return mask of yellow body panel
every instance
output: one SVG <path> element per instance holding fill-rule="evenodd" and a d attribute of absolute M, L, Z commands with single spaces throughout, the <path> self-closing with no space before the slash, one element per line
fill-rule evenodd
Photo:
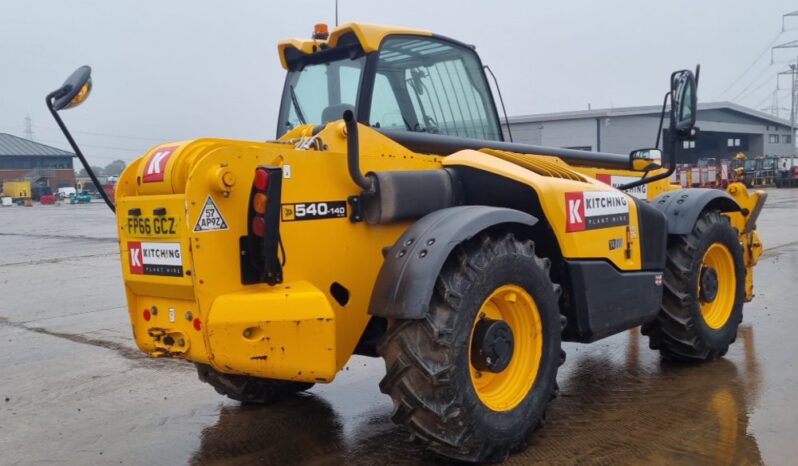
<path fill-rule="evenodd" d="M 564 193 L 592 191 L 618 192 L 609 186 L 591 178 L 579 181 L 543 176 L 511 162 L 487 155 L 479 151 L 463 150 L 445 158 L 443 162 L 445 166 L 466 166 L 492 172 L 528 185 L 536 192 L 545 213 L 545 220 L 552 225 L 552 230 L 556 236 L 564 257 L 569 258 L 606 258 L 615 264 L 620 270 L 639 270 L 641 262 L 637 223 L 637 210 L 634 202 L 628 199 L 629 213 L 629 224 L 605 228 L 572 232 L 566 232 L 565 227 L 568 213 Z M 621 239 L 623 246 L 609 251 L 608 244 L 611 239 Z M 631 249 L 627 254 L 628 239 L 632 240 Z"/>
<path fill-rule="evenodd" d="M 277 379 L 322 382 L 331 382 L 340 368 L 336 356 L 336 315 L 327 296 L 307 281 L 293 281 L 273 287 L 265 285 L 250 286 L 247 290 L 221 295 L 214 301 L 209 314 L 208 331 L 210 347 L 214 350 L 213 363 L 227 371 L 240 371 Z"/>
<path fill-rule="evenodd" d="M 384 38 L 390 35 L 410 35 L 431 36 L 432 32 L 426 30 L 377 24 L 357 23 L 345 23 L 331 31 L 328 40 L 308 39 L 289 39 L 278 42 L 278 52 L 283 68 L 288 68 L 285 52 L 287 48 L 293 48 L 303 53 L 308 54 L 320 50 L 323 46 L 336 47 L 340 37 L 347 33 L 352 32 L 357 36 L 358 40 L 366 53 L 377 51 Z"/>
<path fill-rule="evenodd" d="M 204 139 L 158 146 L 127 168 L 121 177 L 117 212 L 121 254 L 131 319 L 139 348 L 154 355 L 161 355 L 156 338 L 150 335 L 150 326 L 169 331 L 182 331 L 190 340 L 188 358 L 212 364 L 221 371 L 309 381 L 329 380 L 347 362 L 369 319 L 367 307 L 372 287 L 382 262 L 381 248 L 391 245 L 410 224 L 406 221 L 386 226 L 370 226 L 343 218 L 281 223 L 281 232 L 287 256 L 284 286 L 302 282 L 303 299 L 297 299 L 287 290 L 290 297 L 253 291 L 271 289 L 266 285 L 242 286 L 239 271 L 239 238 L 247 232 L 247 211 L 253 172 L 258 165 L 279 165 L 292 175 L 283 179 L 282 204 L 313 201 L 344 201 L 359 190 L 347 175 L 344 124 L 331 124 L 318 135 L 328 146 L 330 151 L 296 150 L 294 143 L 261 143 Z M 362 156 L 363 170 L 440 168 L 440 158 L 415 154 L 388 139 L 364 128 L 361 137 L 362 145 L 374 148 Z M 130 242 L 178 242 L 183 255 L 183 275 L 179 277 L 131 273 Z M 183 216 L 177 236 L 131 233 L 129 210 L 138 208 L 143 218 L 162 206 L 170 217 L 174 211 Z M 243 328 L 265 321 L 279 322 L 279 313 L 288 312 L 290 325 L 265 324 L 263 332 L 268 341 L 301 341 L 303 346 L 287 346 L 282 360 L 250 359 L 269 353 L 243 336 Z M 209 196 L 229 227 L 225 230 L 193 232 Z M 165 147 L 177 146 L 165 166 L 163 182 L 141 183 L 150 159 Z M 176 308 L 176 323 L 163 322 L 162 313 L 148 323 L 142 319 L 143 309 L 156 305 L 160 309 Z M 351 292 L 349 302 L 343 307 L 331 297 L 330 286 L 337 281 Z M 183 316 L 190 309 L 208 331 L 197 332 Z M 324 353 L 308 359 L 309 350 L 323 347 Z M 318 302 L 323 296 L 326 306 L 308 306 L 308 302 Z M 261 308 L 258 303 L 275 303 L 278 297 L 279 306 Z M 300 360 L 306 369 L 297 375 Z M 332 357 L 326 359 L 327 349 L 332 347 Z M 233 181 L 231 185 L 218 181 L 222 178 Z M 169 354 L 182 354 L 175 348 Z"/>

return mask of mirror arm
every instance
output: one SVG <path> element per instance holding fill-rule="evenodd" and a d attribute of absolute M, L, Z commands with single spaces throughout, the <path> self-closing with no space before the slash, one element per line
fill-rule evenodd
<path fill-rule="evenodd" d="M 661 137 L 663 126 L 666 107 L 668 99 L 671 95 L 671 93 L 669 90 L 665 95 L 663 101 L 661 112 L 661 116 L 659 124 L 657 133 L 656 142 L 653 148 L 659 148 L 660 146 Z"/>
<path fill-rule="evenodd" d="M 670 177 L 675 170 L 675 156 L 671 155 L 671 165 L 667 171 L 649 178 L 645 178 L 619 186 L 617 189 L 624 191 L 641 185 L 646 184 L 666 178 Z M 675 141 L 672 148 L 672 152 L 675 151 L 676 146 Z"/>
<path fill-rule="evenodd" d="M 110 209 L 115 213 L 115 206 L 103 188 L 84 156 L 82 152 L 74 140 L 71 134 L 55 109 L 53 105 L 54 100 L 68 92 L 68 87 L 65 86 L 47 95 L 46 100 L 46 104 L 61 130 L 78 157 L 85 170 L 86 170 L 101 196 Z"/>

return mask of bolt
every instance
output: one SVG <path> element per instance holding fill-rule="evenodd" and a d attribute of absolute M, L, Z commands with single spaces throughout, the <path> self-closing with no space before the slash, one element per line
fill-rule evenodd
<path fill-rule="evenodd" d="M 157 315 L 158 310 L 157 307 L 153 305 L 152 307 L 151 305 L 151 309 L 150 311 L 152 315 Z"/>
<path fill-rule="evenodd" d="M 475 377 L 477 378 L 481 378 L 482 377 L 482 373 L 480 371 L 476 371 L 475 373 Z"/>
<path fill-rule="evenodd" d="M 486 317 L 486 313 L 484 312 L 480 312 L 479 317 L 481 319 L 485 318 Z"/>
<path fill-rule="evenodd" d="M 226 191 L 224 192 L 223 193 L 223 197 L 228 198 L 230 193 L 228 192 L 230 191 Z"/>
<path fill-rule="evenodd" d="M 185 343 L 184 339 L 179 339 L 178 342 L 178 346 L 184 346 L 185 344 Z"/>
<path fill-rule="evenodd" d="M 427 250 L 423 250 L 419 253 L 419 257 L 422 258 L 426 257 L 427 253 Z"/>
<path fill-rule="evenodd" d="M 185 316 L 186 320 L 190 321 L 193 320 L 193 313 L 191 311 L 187 311 L 185 314 Z"/>
<path fill-rule="evenodd" d="M 250 338 L 252 332 L 249 328 L 244 330 L 243 335 L 246 338 Z"/>
<path fill-rule="evenodd" d="M 429 246 L 433 245 L 435 243 L 435 239 L 433 238 L 431 239 L 429 239 L 426 244 Z"/>

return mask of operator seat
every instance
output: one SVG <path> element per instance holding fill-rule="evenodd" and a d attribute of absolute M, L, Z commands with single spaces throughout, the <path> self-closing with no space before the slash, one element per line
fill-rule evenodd
<path fill-rule="evenodd" d="M 350 104 L 343 103 L 339 104 L 334 104 L 327 107 L 322 111 L 322 125 L 342 118 L 345 111 L 348 110 L 355 112 L 355 107 Z"/>

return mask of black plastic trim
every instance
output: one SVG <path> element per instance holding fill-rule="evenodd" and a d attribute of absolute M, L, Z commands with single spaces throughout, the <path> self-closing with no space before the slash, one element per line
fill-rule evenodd
<path fill-rule="evenodd" d="M 589 343 L 615 334 L 642 324 L 656 317 L 660 308 L 662 297 L 662 271 L 645 271 L 621 272 L 606 260 L 564 260 L 569 282 L 568 288 L 569 298 L 564 310 L 568 323 L 563 336 L 563 340 Z"/>
<path fill-rule="evenodd" d="M 652 205 L 664 213 L 668 223 L 668 234 L 683 235 L 691 232 L 700 214 L 708 208 L 716 209 L 722 212 L 739 211 L 741 206 L 726 192 L 721 190 L 705 188 L 688 188 L 684 189 L 665 192 L 652 201 Z"/>
<path fill-rule="evenodd" d="M 644 200 L 633 198 L 636 205 L 638 214 L 639 238 L 641 254 L 641 268 L 644 270 L 664 270 L 667 251 L 667 237 L 668 231 L 667 220 L 663 212 L 653 206 Z"/>
<path fill-rule="evenodd" d="M 501 224 L 517 224 L 531 226 L 538 222 L 536 218 L 519 210 L 484 206 L 458 206 L 439 210 L 427 215 L 408 228 L 392 247 L 386 256 L 373 289 L 369 307 L 370 314 L 386 318 L 421 319 L 427 315 L 436 280 L 446 260 L 457 245 L 490 227 Z"/>

